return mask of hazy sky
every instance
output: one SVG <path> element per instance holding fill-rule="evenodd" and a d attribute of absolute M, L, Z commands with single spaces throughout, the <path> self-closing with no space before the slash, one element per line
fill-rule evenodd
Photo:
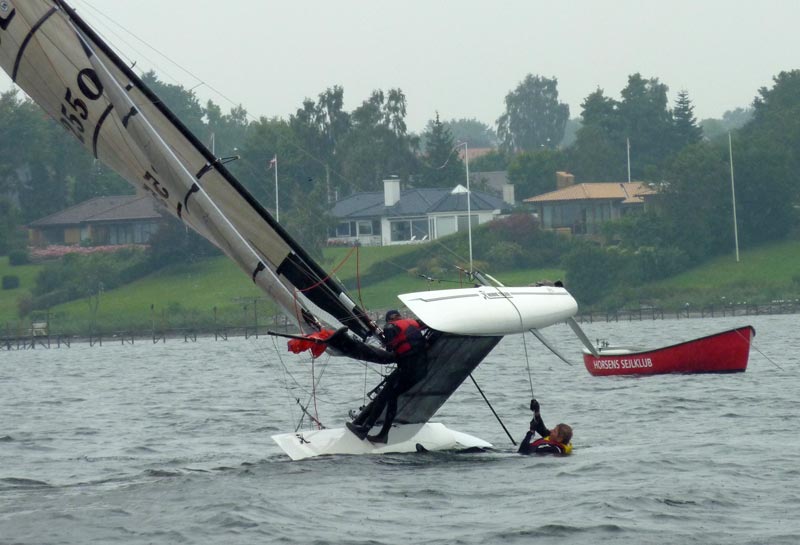
<path fill-rule="evenodd" d="M 442 119 L 475 118 L 492 126 L 504 110 L 504 97 L 529 73 L 558 78 L 560 100 L 569 104 L 571 117 L 579 116 L 581 101 L 598 86 L 617 99 L 631 73 L 658 78 L 670 88 L 670 102 L 681 88 L 689 91 L 698 118 L 719 117 L 727 110 L 750 105 L 759 87 L 769 86 L 775 73 L 800 67 L 800 0 L 608 0 L 541 1 L 535 0 L 476 1 L 408 0 L 391 2 L 380 0 L 301 1 L 246 0 L 71 0 L 78 12 L 140 69 L 155 68 L 162 80 L 194 88 L 200 100 L 212 99 L 227 111 L 233 103 L 242 104 L 252 116 L 289 117 L 307 96 L 314 98 L 329 86 L 342 85 L 348 112 L 360 104 L 375 89 L 402 88 L 408 100 L 408 129 L 420 132 L 438 109 Z M 0 75 L 0 91 L 11 87 L 10 79 Z"/>

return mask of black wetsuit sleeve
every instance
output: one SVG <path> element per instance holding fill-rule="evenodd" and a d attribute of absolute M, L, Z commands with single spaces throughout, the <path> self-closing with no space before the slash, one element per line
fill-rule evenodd
<path fill-rule="evenodd" d="M 393 363 L 397 360 L 394 354 L 375 346 L 370 345 L 349 335 L 346 326 L 336 331 L 333 336 L 326 340 L 327 344 L 343 354 L 355 359 L 367 361 L 380 364 L 388 364 Z"/>
<path fill-rule="evenodd" d="M 531 430 L 538 432 L 540 436 L 544 437 L 548 437 L 552 432 L 545 426 L 541 417 L 539 413 L 535 413 L 534 417 L 531 422 Z"/>
<path fill-rule="evenodd" d="M 533 449 L 531 445 L 534 433 L 539 433 L 542 437 L 546 437 L 550 435 L 550 430 L 546 428 L 539 414 L 535 414 L 534 419 L 532 419 L 530 428 L 521 442 L 517 453 L 524 454 L 531 454 L 534 452 L 544 452 L 540 449 Z"/>

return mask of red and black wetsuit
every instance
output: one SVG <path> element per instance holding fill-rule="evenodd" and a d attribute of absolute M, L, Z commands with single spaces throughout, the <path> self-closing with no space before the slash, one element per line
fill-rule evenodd
<path fill-rule="evenodd" d="M 566 445 L 549 439 L 551 432 L 544 424 L 541 418 L 537 413 L 531 423 L 531 427 L 520 444 L 518 451 L 521 454 L 549 454 L 564 455 L 569 453 Z M 542 438 L 532 441 L 532 440 L 534 433 L 539 433 Z"/>
<path fill-rule="evenodd" d="M 423 326 L 417 320 L 411 319 L 400 319 L 389 323 L 385 328 L 384 333 L 388 349 L 396 354 L 398 360 L 398 364 L 421 351 L 425 346 L 426 342 L 422 332 Z"/>
<path fill-rule="evenodd" d="M 369 429 L 377 421 L 385 407 L 386 411 L 383 421 L 383 426 L 378 436 L 382 436 L 384 441 L 396 414 L 398 397 L 407 391 L 427 373 L 427 358 L 426 351 L 427 341 L 422 332 L 425 326 L 416 320 L 412 319 L 401 319 L 388 323 L 384 330 L 387 348 L 396 356 L 397 369 L 388 376 L 381 390 L 371 404 L 370 409 L 363 422 L 356 423 Z"/>

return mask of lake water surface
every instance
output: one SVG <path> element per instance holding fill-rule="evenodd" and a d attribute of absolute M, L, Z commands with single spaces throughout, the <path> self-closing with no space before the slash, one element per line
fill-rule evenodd
<path fill-rule="evenodd" d="M 577 362 L 566 366 L 530 336 L 507 337 L 473 374 L 517 441 L 530 421 L 531 380 L 546 424 L 573 424 L 575 453 L 569 458 L 520 457 L 472 384 L 468 380 L 433 419 L 494 443 L 493 452 L 328 457 L 292 463 L 269 437 L 295 429 L 301 415 L 294 398 L 307 402 L 313 373 L 309 359 L 285 353 L 285 341 L 266 339 L 122 344 L 0 352 L 0 544 L 288 543 L 439 544 L 528 543 L 646 543 L 795 544 L 800 542 L 800 417 L 797 319 L 796 315 L 585 324 L 589 338 L 660 346 L 751 323 L 757 331 L 747 373 L 727 375 L 669 375 L 645 377 L 591 377 L 580 362 L 580 347 L 567 327 L 559 324 L 543 332 Z M 322 357 L 312 369 L 318 378 L 316 410 L 325 426 L 340 427 L 379 376 L 354 361 Z"/>

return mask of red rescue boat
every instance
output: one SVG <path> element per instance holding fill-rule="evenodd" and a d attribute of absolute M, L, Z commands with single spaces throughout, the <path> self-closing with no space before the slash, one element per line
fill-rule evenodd
<path fill-rule="evenodd" d="M 605 346 L 597 349 L 598 354 L 594 355 L 584 349 L 584 362 L 589 373 L 595 376 L 682 373 L 719 373 L 744 372 L 747 366 L 751 341 L 755 334 L 755 329 L 751 326 L 745 326 L 670 346 L 648 350 L 639 348 L 615 346 Z"/>

